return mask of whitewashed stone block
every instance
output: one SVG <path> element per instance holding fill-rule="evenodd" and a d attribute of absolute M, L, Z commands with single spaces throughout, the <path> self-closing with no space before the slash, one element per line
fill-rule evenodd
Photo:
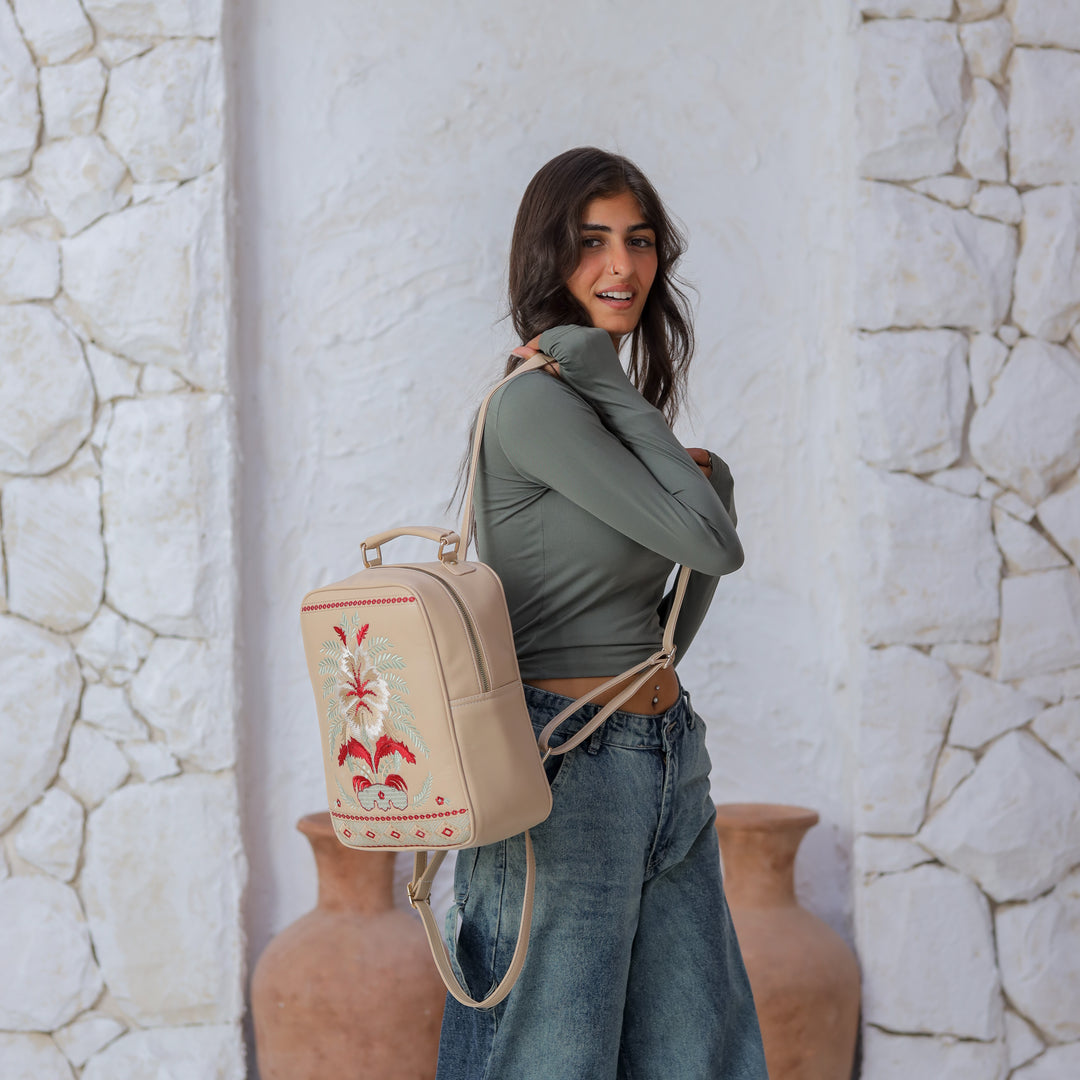
<path fill-rule="evenodd" d="M 998 1038 L 1002 1030 L 1002 1006 L 988 901 L 971 881 L 945 867 L 919 866 L 909 871 L 882 876 L 856 889 L 856 937 L 863 970 L 863 1007 L 865 1020 L 897 1032 L 949 1034 L 985 1040 Z"/>
<path fill-rule="evenodd" d="M 1076 772 L 1080 775 L 1080 698 L 1070 698 L 1045 710 L 1038 715 L 1032 725 L 1032 731 Z"/>
<path fill-rule="evenodd" d="M 4 359 L 4 377 L 0 384 L 0 471 L 35 474 L 49 472 L 70 458 L 91 429 L 94 402 L 93 385 L 76 338 L 51 311 L 34 304 L 0 308 L 0 354 Z"/>
<path fill-rule="evenodd" d="M 42 798 L 28 810 L 15 837 L 15 848 L 20 856 L 46 873 L 63 881 L 70 881 L 76 871 L 83 838 L 84 814 L 80 803 L 66 792 L 55 787 L 48 790 Z"/>
<path fill-rule="evenodd" d="M 960 672 L 960 691 L 953 720 L 948 730 L 948 741 L 955 746 L 963 746 L 975 750 L 1007 731 L 1020 727 L 1042 710 L 1042 702 L 1010 686 L 971 672 Z"/>
<path fill-rule="evenodd" d="M 78 0 L 13 0 L 16 18 L 30 47 L 42 65 L 59 64 L 93 44 L 93 33 Z"/>
<path fill-rule="evenodd" d="M 1004 366 L 1009 354 L 1008 348 L 994 335 L 983 333 L 973 335 L 970 345 L 968 358 L 972 395 L 977 405 L 985 404 L 989 397 L 994 381 Z"/>
<path fill-rule="evenodd" d="M 99 34 L 96 45 L 96 52 L 110 68 L 116 67 L 138 55 L 148 52 L 153 46 L 152 39 L 145 37 L 124 38 L 103 36 Z"/>
<path fill-rule="evenodd" d="M 902 18 L 909 17 L 927 19 L 948 19 L 952 11 L 952 0 L 859 0 L 859 9 L 863 14 L 881 16 L 888 18 Z"/>
<path fill-rule="evenodd" d="M 858 335 L 856 347 L 857 373 L 856 406 L 862 459 L 883 468 L 921 472 L 947 467 L 960 457 L 969 378 L 966 369 L 967 337 L 951 330 L 918 330 Z"/>
<path fill-rule="evenodd" d="M 1024 692 L 1048 705 L 1059 703 L 1064 698 L 1063 681 L 1063 671 L 1050 674 L 1037 675 L 1021 680 L 1018 684 L 1019 688 Z"/>
<path fill-rule="evenodd" d="M 1013 731 L 1003 736 L 986 751 L 976 769 L 921 831 L 916 839 L 946 864 L 975 879 L 994 901 L 1029 900 L 1056 883 L 1070 867 L 1080 861 L 1080 779 L 1027 732 Z"/>
<path fill-rule="evenodd" d="M 145 394 L 164 393 L 170 393 L 189 388 L 185 380 L 170 369 L 165 368 L 159 365 L 147 365 L 141 373 L 139 385 L 140 391 Z"/>
<path fill-rule="evenodd" d="M 1023 522 L 1030 522 L 1035 516 L 1035 511 L 1033 507 L 1013 492 L 1006 491 L 995 500 L 995 506 L 1006 511 L 1012 516 Z"/>
<path fill-rule="evenodd" d="M 180 774 L 181 768 L 176 759 L 162 743 L 143 741 L 124 742 L 124 752 L 127 756 L 136 775 L 142 780 L 148 783 Z"/>
<path fill-rule="evenodd" d="M 1056 49 L 1014 48 L 1008 69 L 1010 95 L 1008 112 L 1009 170 L 1012 184 L 1035 185 L 1080 182 L 1080 55 Z"/>
<path fill-rule="evenodd" d="M 84 692 L 81 710 L 81 719 L 116 739 L 146 738 L 148 732 L 143 722 L 136 717 L 129 704 L 124 690 L 120 687 L 100 683 L 87 687 Z"/>
<path fill-rule="evenodd" d="M 0 7 L 0 177 L 13 176 L 23 172 L 30 163 L 36 144 L 40 121 L 37 92 L 37 73 L 30 54 L 8 5 L 3 3 Z"/>
<path fill-rule="evenodd" d="M 180 187 L 168 195 L 108 216 L 63 243 L 64 287 L 73 302 L 72 314 L 99 345 L 136 361 L 149 361 L 177 369 L 193 384 L 206 389 L 225 389 L 225 301 L 222 193 L 218 172 Z"/>
<path fill-rule="evenodd" d="M 164 733 L 169 749 L 187 764 L 210 772 L 228 767 L 235 763 L 232 653 L 226 646 L 172 638 L 158 638 L 143 666 L 132 681 L 130 689 L 133 707 L 152 725 Z"/>
<path fill-rule="evenodd" d="M 1040 501 L 1080 464 L 1080 362 L 1065 348 L 1027 337 L 1016 344 L 986 403 L 977 409 L 970 426 L 969 439 L 971 453 L 978 465 L 990 476 L 1020 493 L 1030 504 Z"/>
<path fill-rule="evenodd" d="M 228 626 L 234 587 L 232 579 L 229 486 L 232 448 L 225 401 L 219 397 L 190 394 L 117 403 L 102 466 L 106 548 L 109 556 L 106 590 L 111 607 L 162 633 L 203 636 Z"/>
<path fill-rule="evenodd" d="M 855 228 L 857 277 L 856 322 L 861 329 L 880 330 L 892 327 L 947 326 L 991 330 L 1004 319 L 1009 307 L 1016 248 L 1016 230 L 999 222 L 981 218 L 966 210 L 955 210 L 892 184 L 862 183 Z"/>
<path fill-rule="evenodd" d="M 16 618 L 0 616 L 0 736 L 0 830 L 4 829 L 45 791 L 56 774 L 78 704 L 82 683 L 74 653 L 66 641 Z"/>
<path fill-rule="evenodd" d="M 977 78 L 973 80 L 973 100 L 960 133 L 957 157 L 960 163 L 973 177 L 987 181 L 1005 181 L 1008 177 L 1006 161 L 1007 139 L 1007 113 L 997 90 L 988 80 Z"/>
<path fill-rule="evenodd" d="M 1009 1068 L 1014 1069 L 1030 1060 L 1043 1050 L 1046 1045 L 1027 1021 L 1011 1010 L 1007 1009 L 1005 1015 L 1005 1029 Z"/>
<path fill-rule="evenodd" d="M 1056 185 L 1028 191 L 1021 197 L 1024 211 L 1023 243 L 1017 260 L 1013 319 L 1029 335 L 1063 343 L 1080 318 L 1080 259 L 1076 256 L 1080 246 L 1080 185 Z"/>
<path fill-rule="evenodd" d="M 1076 565 L 1080 566 L 1080 483 L 1073 482 L 1055 492 L 1038 505 L 1038 514 L 1039 520 L 1054 539 L 1064 550 Z"/>
<path fill-rule="evenodd" d="M 971 76 L 989 79 L 998 83 L 1003 78 L 1005 64 L 1012 46 L 1012 30 L 1010 22 L 1004 18 L 997 18 L 959 26 L 959 37 L 968 61 Z"/>
<path fill-rule="evenodd" d="M 224 93 L 220 46 L 204 39 L 170 40 L 112 70 L 102 114 L 101 131 L 120 152 L 137 181 L 187 180 L 205 173 L 221 160 Z"/>
<path fill-rule="evenodd" d="M 947 745 L 942 750 L 938 760 L 928 802 L 928 811 L 932 814 L 946 801 L 960 783 L 973 772 L 976 764 L 974 755 L 966 750 Z"/>
<path fill-rule="evenodd" d="M 84 6 L 96 26 L 106 35 L 136 38 L 151 36 L 184 37 L 215 37 L 220 33 L 221 13 L 221 0 L 86 0 Z"/>
<path fill-rule="evenodd" d="M 91 457 L 90 464 L 83 463 L 42 478 L 16 478 L 5 484 L 2 494 L 3 539 L 8 568 L 8 609 L 57 631 L 71 631 L 87 625 L 100 604 L 104 589 L 105 555 L 101 534 L 100 484 Z"/>
<path fill-rule="evenodd" d="M 957 0 L 958 17 L 963 21 L 981 20 L 995 14 L 1001 10 L 1004 0 Z"/>
<path fill-rule="evenodd" d="M 979 216 L 991 218 L 1013 226 L 1022 220 L 1023 212 L 1021 198 L 1016 189 L 1006 184 L 987 184 L 975 193 L 970 201 L 970 210 Z"/>
<path fill-rule="evenodd" d="M 91 56 L 75 63 L 43 68 L 40 73 L 40 93 L 46 136 L 51 139 L 92 134 L 96 126 L 106 82 L 106 69 L 98 58 Z"/>
<path fill-rule="evenodd" d="M 0 1032 L 0 1061 L 3 1065 L 5 1080 L 73 1080 L 73 1074 L 66 1060 L 49 1037 L 42 1034 L 14 1034 Z"/>
<path fill-rule="evenodd" d="M 1022 573 L 1068 566 L 1068 561 L 1056 547 L 1034 529 L 995 506 L 993 514 L 995 533 L 1000 548 L 1005 558 L 1007 567 L 1014 573 Z"/>
<path fill-rule="evenodd" d="M 121 397 L 132 397 L 136 394 L 140 370 L 138 365 L 89 343 L 85 348 L 86 357 L 92 376 L 98 401 L 105 402 Z"/>
<path fill-rule="evenodd" d="M 22 229 L 12 229 L 0 233 L 0 303 L 14 303 L 27 300 L 48 299 L 55 295 L 60 285 L 59 247 L 55 241 Z"/>
<path fill-rule="evenodd" d="M 931 483 L 952 492 L 966 496 L 975 496 L 984 480 L 982 472 L 974 467 L 958 466 L 936 472 L 926 478 Z"/>
<path fill-rule="evenodd" d="M 856 819 L 861 832 L 914 833 L 921 824 L 935 764 L 957 695 L 958 683 L 948 666 L 906 646 L 868 651 L 862 679 L 862 704 L 858 743 L 858 799 Z"/>
<path fill-rule="evenodd" d="M 1080 576 L 1074 568 L 1053 570 L 1007 578 L 1002 583 L 1002 611 L 997 678 L 1003 681 L 1058 671 L 1080 664 Z"/>
<path fill-rule="evenodd" d="M 160 1080 L 165 1076 L 196 1080 L 245 1080 L 244 1052 L 239 1029 L 235 1024 L 197 1027 L 169 1028 L 132 1032 L 113 1043 L 107 1049 L 90 1060 L 82 1074 L 83 1080 Z"/>
<path fill-rule="evenodd" d="M 967 206 L 978 187 L 978 181 L 971 178 L 954 175 L 932 177 L 917 181 L 911 185 L 914 190 L 957 208 Z"/>
<path fill-rule="evenodd" d="M 876 874 L 902 871 L 930 861 L 931 856 L 919 845 L 906 837 L 857 835 L 854 841 L 853 848 L 855 864 L 861 874 Z"/>
<path fill-rule="evenodd" d="M 990 641 L 996 636 L 999 608 L 999 579 L 1001 559 L 990 527 L 990 506 L 984 500 L 965 498 L 907 476 L 860 467 L 857 471 L 859 524 L 863 540 L 860 555 L 862 622 L 865 641 L 872 644 Z"/>
<path fill-rule="evenodd" d="M 102 988 L 102 976 L 94 961 L 87 926 L 74 889 L 51 878 L 34 875 L 11 878 L 0 884 L 0 953 L 9 972 L 35 972 L 34 979 L 9 978 L 0 980 L 0 1027 L 9 1031 L 51 1031 L 67 1023 L 95 1001 Z"/>
<path fill-rule="evenodd" d="M 861 176 L 880 179 L 907 180 L 951 172 L 956 160 L 956 140 L 963 118 L 962 74 L 964 61 L 955 26 L 947 23 L 912 20 L 882 20 L 865 23 L 857 33 L 859 63 L 856 86 L 856 109 Z"/>
<path fill-rule="evenodd" d="M 135 672 L 148 652 L 154 636 L 150 630 L 122 618 L 108 607 L 102 607 L 80 638 L 76 650 L 79 657 L 91 665 L 99 672 L 117 681 L 123 681 L 123 675 Z M 130 731 L 118 730 L 116 734 L 131 735 Z M 85 700 L 83 707 L 85 715 L 86 705 Z"/>
<path fill-rule="evenodd" d="M 998 910 L 995 919 L 1002 981 L 1011 1001 L 1043 1031 L 1055 1039 L 1064 1042 L 1080 1039 L 1080 1014 L 1075 1007 L 1080 995 L 1080 951 L 1068 945 L 1080 939 L 1080 870 L 1076 870 L 1057 885 L 1050 893 L 1027 904 L 1004 907 Z"/>
<path fill-rule="evenodd" d="M 911 1037 L 884 1032 L 868 1025 L 864 1030 L 862 1075 L 873 1080 L 917 1080 L 1004 1080 L 1007 1071 L 1005 1047 L 999 1042 L 977 1042 L 944 1038 Z"/>
<path fill-rule="evenodd" d="M 231 774 L 207 775 L 192 774 L 148 785 L 130 784 L 113 794 L 89 816 L 81 885 L 97 955 L 114 998 L 125 1012 L 145 1025 L 200 1024 L 238 1021 L 243 1011 L 242 986 L 243 952 L 239 904 L 246 871 L 240 839 L 235 779 Z"/>
<path fill-rule="evenodd" d="M 1080 1042 L 1049 1048 L 1036 1060 L 1014 1072 L 1010 1080 L 1062 1080 L 1080 1075 Z"/>
<path fill-rule="evenodd" d="M 1003 488 L 993 480 L 986 478 L 980 485 L 977 495 L 981 498 L 993 503 L 1004 491 Z"/>
<path fill-rule="evenodd" d="M 64 1028 L 54 1033 L 54 1039 L 67 1059 L 75 1066 L 81 1066 L 93 1055 L 113 1041 L 127 1029 L 115 1018 L 104 1014 L 86 1013 Z"/>
<path fill-rule="evenodd" d="M 991 646 L 960 642 L 943 642 L 932 646 L 930 655 L 955 667 L 964 668 L 984 673 L 989 670 L 993 651 Z"/>
<path fill-rule="evenodd" d="M 0 229 L 6 229 L 44 216 L 46 212 L 44 203 L 25 179 L 20 177 L 0 180 Z"/>
<path fill-rule="evenodd" d="M 72 730 L 65 759 L 61 765 L 59 775 L 86 807 L 93 808 L 126 780 L 130 772 L 128 760 L 113 741 L 85 723 L 75 723 Z"/>
<path fill-rule="evenodd" d="M 53 141 L 42 147 L 34 157 L 33 177 L 43 193 L 50 210 L 60 223 L 65 235 L 74 235 L 105 214 L 121 209 L 129 200 L 129 189 L 125 182 L 127 171 L 125 164 L 110 150 L 99 136 L 89 135 Z"/>
<path fill-rule="evenodd" d="M 1009 0 L 1007 10 L 1013 25 L 1016 43 L 1026 45 L 1057 46 L 1080 51 L 1080 3 L 1076 0 Z"/>
<path fill-rule="evenodd" d="M 998 337 L 1010 348 L 1015 345 L 1021 335 L 1020 329 L 1010 324 L 1004 324 L 998 328 L 997 333 Z"/>

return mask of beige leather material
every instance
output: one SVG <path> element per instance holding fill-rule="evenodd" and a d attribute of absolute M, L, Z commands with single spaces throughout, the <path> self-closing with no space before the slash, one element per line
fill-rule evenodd
<path fill-rule="evenodd" d="M 528 829 L 547 818 L 553 803 L 540 753 L 565 753 L 583 740 L 674 655 L 674 627 L 690 571 L 682 569 L 660 651 L 575 701 L 545 728 L 538 748 L 523 692 L 505 597 L 499 577 L 485 563 L 464 561 L 472 530 L 472 497 L 485 417 L 495 387 L 480 406 L 460 530 L 411 525 L 371 535 L 362 543 L 363 570 L 345 580 L 307 593 L 301 605 L 302 636 L 317 706 L 330 811 L 338 839 L 350 848 L 417 851 L 409 896 L 424 921 L 434 959 L 451 995 L 466 1005 L 489 1008 L 506 998 L 525 962 L 532 911 L 536 867 Z M 486 999 L 477 1002 L 459 985 L 429 902 L 431 881 L 447 850 L 493 843 L 525 831 L 527 874 L 518 943 L 506 976 Z M 602 690 L 631 681 L 572 739 L 549 751 L 547 742 L 558 725 Z M 382 547 L 400 535 L 421 536 L 439 545 L 436 561 L 384 566 Z M 543 366 L 551 358 L 538 354 L 515 369 L 508 379 Z"/>

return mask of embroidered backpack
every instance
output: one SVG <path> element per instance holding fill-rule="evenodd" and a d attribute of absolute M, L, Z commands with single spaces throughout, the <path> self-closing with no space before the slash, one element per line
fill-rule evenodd
<path fill-rule="evenodd" d="M 550 357 L 539 354 L 520 365 L 485 397 L 478 414 L 460 531 L 429 527 L 402 527 L 371 536 L 360 545 L 364 569 L 343 581 L 308 592 L 301 604 L 302 635 L 318 712 L 330 815 L 337 838 L 348 847 L 372 850 L 411 850 L 416 852 L 408 899 L 421 915 L 436 964 L 451 995 L 467 1006 L 491 1008 L 508 995 L 523 966 L 527 952 L 535 882 L 535 861 L 528 829 L 548 817 L 553 803 L 543 764 L 547 755 L 565 753 L 586 739 L 614 710 L 673 658 L 674 625 L 690 571 L 682 569 L 661 650 L 573 703 L 545 727 L 538 747 L 524 697 L 504 593 L 497 574 L 483 562 L 465 560 L 472 529 L 472 497 L 486 413 L 492 394 L 508 380 L 549 363 Z M 448 850 L 490 844 L 525 831 L 526 878 L 518 941 L 507 974 L 483 1001 L 474 1000 L 459 982 L 430 906 L 431 883 Z M 629 678 L 633 681 L 571 738 L 554 748 L 547 743 L 555 729 L 587 701 Z M 423 537 L 439 545 L 435 562 L 383 565 L 382 547 L 402 534 Z"/>

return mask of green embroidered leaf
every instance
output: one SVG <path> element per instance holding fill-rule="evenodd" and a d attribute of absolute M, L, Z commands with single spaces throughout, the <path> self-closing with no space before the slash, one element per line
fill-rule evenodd
<path fill-rule="evenodd" d="M 425 781 L 419 792 L 413 797 L 412 802 L 413 806 L 417 806 L 425 802 L 430 795 L 433 777 L 431 773 L 429 772 Z"/>
<path fill-rule="evenodd" d="M 385 683 L 391 688 L 402 693 L 408 693 L 408 687 L 404 680 L 399 676 L 390 672 L 385 672 L 382 676 Z"/>
<path fill-rule="evenodd" d="M 430 751 L 419 730 L 406 719 L 392 712 L 390 715 L 391 723 L 396 730 L 407 735 L 415 746 L 422 752 L 425 757 L 430 757 Z"/>
<path fill-rule="evenodd" d="M 369 647 L 369 652 L 371 656 L 375 657 L 390 650 L 391 646 L 390 639 L 382 635 L 372 637 Z"/>
<path fill-rule="evenodd" d="M 322 643 L 321 648 L 321 652 L 325 655 L 336 655 L 340 647 L 340 643 L 332 640 L 327 640 Z"/>
<path fill-rule="evenodd" d="M 329 657 L 324 657 L 319 663 L 319 674 L 325 675 L 328 674 L 334 674 L 338 669 L 338 663 L 336 659 Z"/>
<path fill-rule="evenodd" d="M 333 692 L 336 681 L 334 675 L 328 675 L 324 680 L 322 688 L 323 697 L 329 697 Z"/>
<path fill-rule="evenodd" d="M 410 718 L 414 718 L 413 710 L 410 705 L 406 702 L 397 694 L 393 693 L 388 696 L 388 706 L 391 712 L 400 714 Z"/>
<path fill-rule="evenodd" d="M 403 658 L 395 654 L 389 654 L 384 656 L 376 662 L 375 666 L 377 671 L 381 674 L 389 670 L 401 670 L 405 668 L 406 664 Z"/>

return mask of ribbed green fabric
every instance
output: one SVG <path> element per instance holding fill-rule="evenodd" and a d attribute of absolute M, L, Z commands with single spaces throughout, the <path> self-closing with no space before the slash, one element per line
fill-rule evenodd
<path fill-rule="evenodd" d="M 719 576 L 738 570 L 744 555 L 735 529 L 730 472 L 719 462 L 708 481 L 655 408 L 648 404 L 626 376 L 607 331 L 564 325 L 541 334 L 540 349 L 560 362 L 560 378 L 541 371 L 523 374 L 499 390 L 493 398 L 486 421 L 476 485 L 477 552 L 499 574 L 505 588 L 523 680 L 618 674 L 658 649 L 668 602 L 663 587 L 675 563 L 687 564 L 694 571 L 677 625 L 677 662 L 685 653 L 709 607 Z"/>

